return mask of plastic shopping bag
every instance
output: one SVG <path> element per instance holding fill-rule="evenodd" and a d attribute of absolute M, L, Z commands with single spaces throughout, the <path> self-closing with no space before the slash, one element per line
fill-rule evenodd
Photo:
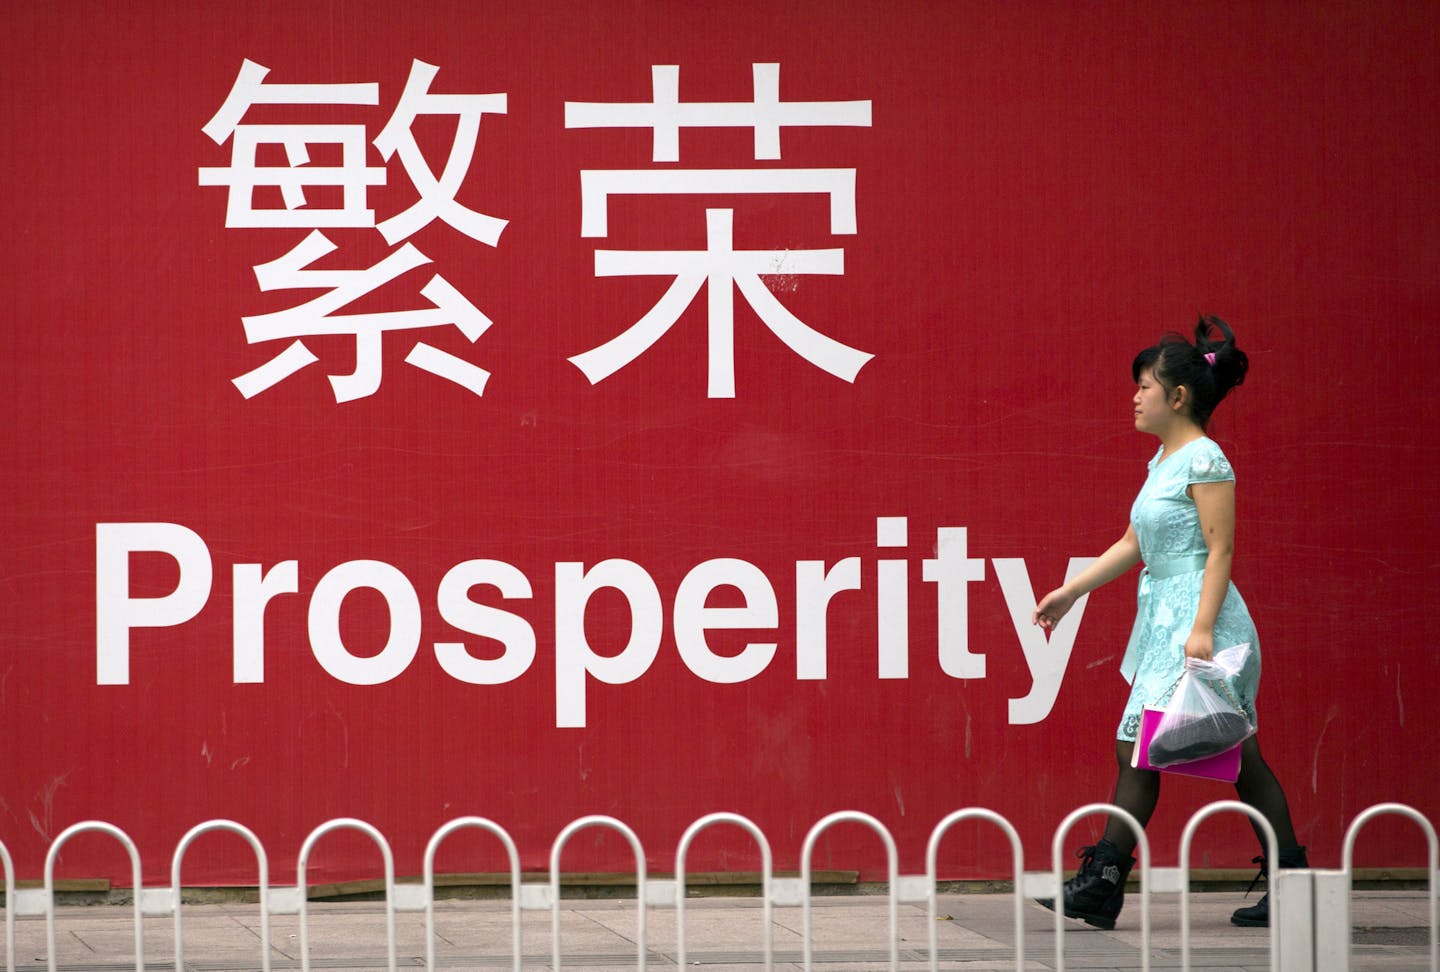
<path fill-rule="evenodd" d="M 1233 647 L 1217 653 L 1211 661 L 1187 658 L 1184 671 L 1175 687 L 1170 701 L 1150 743 L 1147 755 L 1151 766 L 1161 767 L 1214 756 L 1235 746 L 1257 731 L 1230 688 L 1229 681 L 1244 668 L 1249 659 L 1251 649 L 1248 644 Z"/>

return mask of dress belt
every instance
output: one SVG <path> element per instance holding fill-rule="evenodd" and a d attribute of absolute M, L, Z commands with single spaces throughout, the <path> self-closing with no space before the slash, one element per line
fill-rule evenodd
<path fill-rule="evenodd" d="M 1191 555 L 1172 557 L 1162 557 L 1146 563 L 1145 570 L 1153 580 L 1160 580 L 1205 569 L 1209 554 L 1195 554 Z"/>

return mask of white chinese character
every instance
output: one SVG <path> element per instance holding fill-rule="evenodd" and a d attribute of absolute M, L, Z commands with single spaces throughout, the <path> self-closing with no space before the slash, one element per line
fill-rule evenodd
<path fill-rule="evenodd" d="M 356 339 L 356 363 L 354 373 L 329 377 L 338 403 L 374 394 L 381 382 L 381 349 L 384 332 L 450 326 L 457 327 L 472 344 L 492 323 L 440 275 L 435 275 L 419 292 L 430 301 L 431 309 L 341 315 L 333 312 L 372 292 L 406 272 L 431 261 L 409 242 L 366 270 L 311 269 L 313 263 L 336 249 L 318 229 L 283 257 L 254 268 L 261 291 L 327 288 L 327 292 L 298 306 L 272 313 L 242 318 L 249 344 L 306 336 L 347 335 Z M 405 358 L 408 364 L 456 383 L 478 395 L 482 395 L 489 372 L 419 341 Z M 295 340 L 272 360 L 233 381 L 247 400 L 317 360 L 301 340 Z"/>
<path fill-rule="evenodd" d="M 318 227 L 376 227 L 392 245 L 438 219 L 493 247 L 507 222 L 464 208 L 455 198 L 472 160 L 483 113 L 505 113 L 506 95 L 440 95 L 429 90 L 438 68 L 416 60 L 394 113 L 374 142 L 385 160 L 397 154 L 420 197 L 411 207 L 377 225 L 367 202 L 368 186 L 386 184 L 386 169 L 366 166 L 366 132 L 362 125 L 240 124 L 247 111 L 254 105 L 377 105 L 378 84 L 267 84 L 268 69 L 246 59 L 224 104 L 203 130 L 216 144 L 232 141 L 231 166 L 199 169 L 199 184 L 228 186 L 227 227 L 304 227 L 316 230 L 286 255 L 254 268 L 261 290 L 324 289 L 328 292 L 287 310 L 242 319 L 250 344 L 295 338 L 273 359 L 233 381 L 248 399 L 318 360 L 300 337 L 345 334 L 355 340 L 356 364 L 352 374 L 329 376 L 338 403 L 372 395 L 381 383 L 383 335 L 389 331 L 455 326 L 472 344 L 492 323 L 438 273 L 420 291 L 431 307 L 385 313 L 339 314 L 335 312 L 430 260 L 409 242 L 368 269 L 316 269 L 311 265 L 336 249 Z M 410 364 L 482 395 L 489 373 L 467 361 L 418 341 L 404 359 Z M 448 157 L 439 177 L 430 169 L 411 129 L 420 115 L 454 115 L 458 121 Z M 309 208 L 304 189 L 321 186 L 342 188 L 340 209 Z M 310 146 L 339 145 L 340 166 L 310 166 Z M 278 188 L 284 208 L 256 208 L 255 190 L 260 187 Z M 282 145 L 288 165 L 259 165 L 259 147 Z"/>
<path fill-rule="evenodd" d="M 733 290 L 736 286 L 767 327 L 791 349 L 826 372 L 851 382 L 872 356 L 815 331 L 790 313 L 760 279 L 766 275 L 843 274 L 843 249 L 735 251 L 732 244 L 733 209 L 707 209 L 707 248 L 703 251 L 596 251 L 596 275 L 674 275 L 674 281 L 654 307 L 632 326 L 606 343 L 569 359 L 595 384 L 636 359 L 675 323 L 703 285 L 709 289 L 708 396 L 716 398 L 734 397 Z M 756 159 L 780 159 L 780 128 L 791 126 L 870 126 L 871 102 L 780 102 L 778 64 L 753 64 L 753 101 L 749 103 L 681 103 L 678 94 L 678 66 L 653 65 L 651 103 L 566 103 L 566 128 L 651 128 L 654 162 L 678 162 L 680 127 L 752 127 Z M 767 168 L 749 169 L 585 170 L 581 172 L 582 237 L 606 237 L 611 197 L 631 195 L 754 194 L 823 194 L 829 197 L 830 233 L 847 235 L 856 233 L 854 168 Z"/>
<path fill-rule="evenodd" d="M 430 94 L 429 87 L 439 68 L 415 59 L 402 96 L 389 122 L 373 142 L 387 162 L 398 149 L 400 160 L 421 198 L 405 211 L 380 223 L 377 227 L 390 244 L 406 238 L 437 218 L 476 240 L 494 246 L 508 221 L 472 211 L 454 200 L 472 160 L 482 116 L 485 112 L 504 114 L 507 110 L 507 97 L 504 93 L 480 95 Z M 456 115 L 456 132 L 443 171 L 437 180 L 415 140 L 411 127 L 419 115 Z"/>
<path fill-rule="evenodd" d="M 674 275 L 673 283 L 653 308 L 632 326 L 607 343 L 569 359 L 595 384 L 628 364 L 655 343 L 676 322 L 704 284 L 708 293 L 708 397 L 734 398 L 734 350 L 733 287 L 737 287 L 768 328 L 791 349 L 824 371 L 851 383 L 872 356 L 819 333 L 792 315 L 759 278 L 766 275 L 843 274 L 842 249 L 786 251 L 734 250 L 731 209 L 707 210 L 707 248 L 703 251 L 596 251 L 596 276 L 645 275 Z"/>
<path fill-rule="evenodd" d="M 252 104 L 369 105 L 378 104 L 378 84 L 266 84 L 263 79 L 270 69 L 245 59 L 225 103 L 202 130 L 218 145 L 232 139 L 231 166 L 199 169 L 199 186 L 229 186 L 226 226 L 267 228 L 374 227 L 374 212 L 367 208 L 367 186 L 385 184 L 385 169 L 365 165 L 366 133 L 361 125 L 282 124 L 240 125 L 240 120 Z M 304 187 L 339 186 L 342 190 L 342 205 L 339 209 L 308 208 Z M 340 145 L 340 166 L 309 166 L 309 145 Z M 283 145 L 288 166 L 260 166 L 257 155 L 259 145 Z M 283 209 L 255 208 L 254 190 L 261 186 L 280 189 Z"/>

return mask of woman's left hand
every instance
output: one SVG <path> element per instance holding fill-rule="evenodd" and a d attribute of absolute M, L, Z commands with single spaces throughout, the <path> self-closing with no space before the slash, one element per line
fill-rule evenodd
<path fill-rule="evenodd" d="M 1214 646 L 1213 633 L 1204 633 L 1192 630 L 1185 643 L 1184 648 L 1186 657 L 1209 661 L 1213 658 Z"/>

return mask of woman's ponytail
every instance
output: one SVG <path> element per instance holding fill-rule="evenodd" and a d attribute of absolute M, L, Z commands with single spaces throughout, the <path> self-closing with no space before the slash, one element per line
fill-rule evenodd
<path fill-rule="evenodd" d="M 1225 321 L 1213 315 L 1201 315 L 1195 328 L 1195 348 L 1211 370 L 1217 395 L 1210 407 L 1211 411 L 1232 388 L 1243 384 L 1248 370 L 1248 357 L 1236 346 L 1233 331 Z"/>

